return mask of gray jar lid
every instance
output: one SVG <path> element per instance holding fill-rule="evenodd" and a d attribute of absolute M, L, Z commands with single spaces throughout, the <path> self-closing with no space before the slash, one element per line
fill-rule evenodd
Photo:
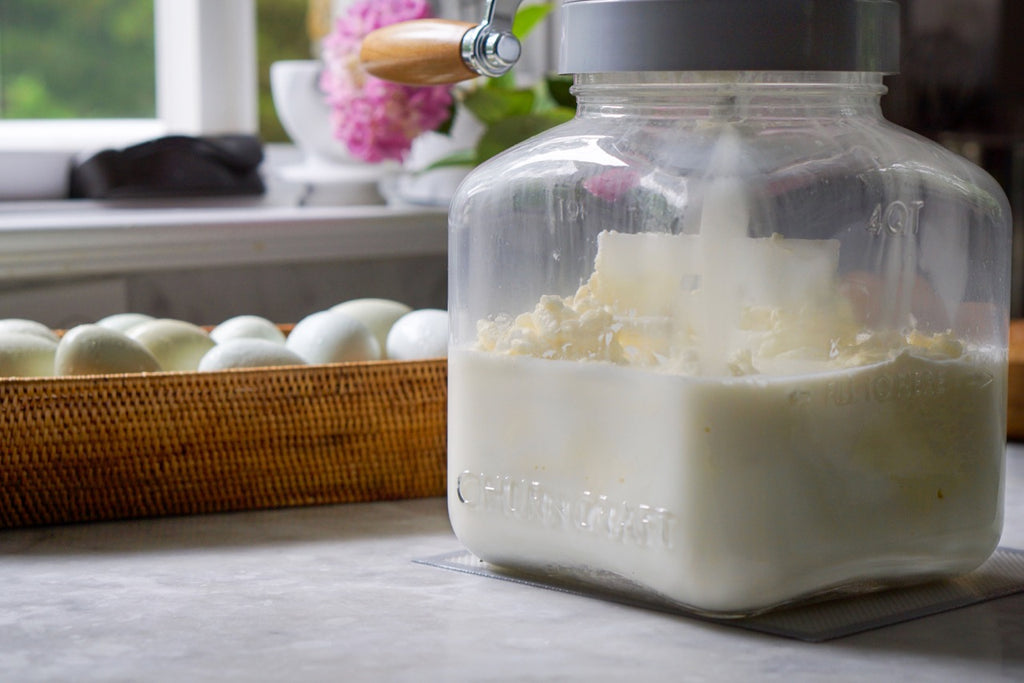
<path fill-rule="evenodd" d="M 561 10 L 561 43 L 558 69 L 563 73 L 634 71 L 743 70 L 770 71 L 861 71 L 891 73 L 899 71 L 899 5 L 894 0 L 564 0 Z"/>

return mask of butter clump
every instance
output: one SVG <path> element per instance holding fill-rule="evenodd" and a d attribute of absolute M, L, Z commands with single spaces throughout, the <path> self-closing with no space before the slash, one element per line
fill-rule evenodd
<path fill-rule="evenodd" d="M 765 239 L 742 238 L 729 242 L 733 268 L 723 274 L 700 263 L 700 235 L 627 234 L 605 231 L 599 235 L 595 270 L 572 296 L 543 295 L 532 311 L 515 316 L 503 315 L 478 322 L 478 349 L 495 353 L 558 360 L 605 362 L 679 374 L 698 375 L 720 372 L 735 376 L 788 373 L 801 370 L 855 367 L 890 359 L 903 350 L 931 359 L 954 359 L 964 354 L 963 344 L 950 334 L 898 333 L 866 333 L 861 331 L 848 299 L 841 294 L 838 281 L 838 243 L 833 240 L 787 240 L 777 235 Z M 709 350 L 721 359 L 715 368 Z"/>

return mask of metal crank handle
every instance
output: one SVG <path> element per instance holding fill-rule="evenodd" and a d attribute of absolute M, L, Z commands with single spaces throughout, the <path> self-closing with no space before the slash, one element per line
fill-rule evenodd
<path fill-rule="evenodd" d="M 364 38 L 360 53 L 360 61 L 364 69 L 373 76 L 395 82 L 413 85 L 433 85 L 453 83 L 481 76 L 498 77 L 509 71 L 521 56 L 521 45 L 512 32 L 513 20 L 521 0 L 489 0 L 485 18 L 480 24 L 437 19 L 424 19 L 398 23 L 373 31 Z"/>

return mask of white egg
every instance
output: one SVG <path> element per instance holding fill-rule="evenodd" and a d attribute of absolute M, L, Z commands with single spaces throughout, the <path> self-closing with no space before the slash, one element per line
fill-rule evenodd
<path fill-rule="evenodd" d="M 386 349 L 386 341 L 388 333 L 395 321 L 413 310 L 410 306 L 396 301 L 378 298 L 362 298 L 344 302 L 335 306 L 330 309 L 345 313 L 360 321 L 369 328 L 377 340 L 383 353 Z"/>
<path fill-rule="evenodd" d="M 140 313 L 126 312 L 128 313 L 120 313 L 107 316 L 97 321 L 96 324 L 109 329 L 125 332 L 138 325 L 155 319 L 154 316 Z"/>
<path fill-rule="evenodd" d="M 54 361 L 54 374 L 61 376 L 103 374 L 112 374 L 146 372 L 157 372 L 161 370 L 159 362 L 148 350 L 139 343 L 120 332 L 94 324 L 78 325 L 67 331 L 57 346 Z"/>
<path fill-rule="evenodd" d="M 332 309 L 310 314 L 298 322 L 287 337 L 286 346 L 310 364 L 320 364 L 357 361 L 378 360 L 381 356 L 381 350 L 375 337 L 365 325 L 347 314 Z"/>
<path fill-rule="evenodd" d="M 283 344 L 285 340 L 285 335 L 276 324 L 265 318 L 253 315 L 241 315 L 226 320 L 214 327 L 209 336 L 218 344 L 234 339 L 245 338 L 262 339 Z"/>
<path fill-rule="evenodd" d="M 150 351 L 165 371 L 195 371 L 203 355 L 216 344 L 206 331 L 196 325 L 183 321 L 171 319 L 155 319 L 131 328 L 126 334 Z"/>
<path fill-rule="evenodd" d="M 26 334 L 30 334 L 57 342 L 59 337 L 53 330 L 44 324 L 33 320 L 18 318 L 9 318 L 0 320 L 0 332 L 14 332 Z"/>
<path fill-rule="evenodd" d="M 236 338 L 219 343 L 205 354 L 200 361 L 198 367 L 198 371 L 213 371 L 240 368 L 251 368 L 304 365 L 305 361 L 297 354 L 280 343 L 264 339 L 248 338 Z"/>
<path fill-rule="evenodd" d="M 0 377 L 45 377 L 54 375 L 54 359 L 58 341 L 32 333 L 12 331 L 0 331 Z"/>
<path fill-rule="evenodd" d="M 407 314 L 394 323 L 387 337 L 387 358 L 395 360 L 416 360 L 446 357 L 449 331 L 449 320 L 447 311 L 438 309 L 420 309 Z"/>

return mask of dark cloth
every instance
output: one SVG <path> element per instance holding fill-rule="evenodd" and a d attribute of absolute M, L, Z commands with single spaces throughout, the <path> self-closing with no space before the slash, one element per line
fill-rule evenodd
<path fill-rule="evenodd" d="M 263 158 L 262 145 L 256 136 L 238 135 L 194 137 L 176 135 L 159 138 L 119 150 L 104 150 L 72 167 L 70 197 L 98 199 L 191 197 L 262 194 L 265 189 L 258 170 Z"/>

